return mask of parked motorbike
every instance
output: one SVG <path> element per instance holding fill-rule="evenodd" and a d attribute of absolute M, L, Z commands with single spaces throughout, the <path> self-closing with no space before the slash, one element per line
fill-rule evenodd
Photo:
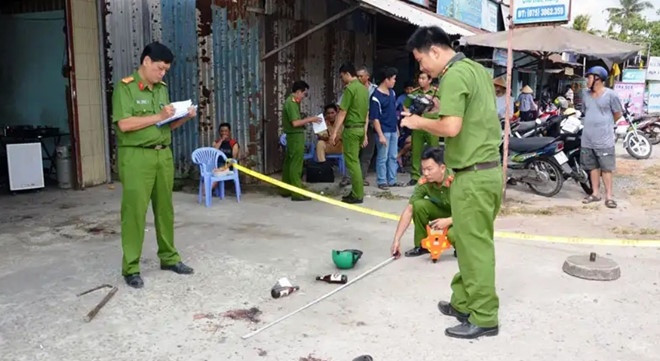
<path fill-rule="evenodd" d="M 589 173 L 581 166 L 580 161 L 581 140 L 583 125 L 580 119 L 581 113 L 571 108 L 566 111 L 563 117 L 558 118 L 548 124 L 544 135 L 563 141 L 564 145 L 563 151 L 568 158 L 568 162 L 562 165 L 564 180 L 572 179 L 578 183 L 585 192 L 589 195 L 593 193 Z"/>
<path fill-rule="evenodd" d="M 644 135 L 648 138 L 652 145 L 656 145 L 660 143 L 660 116 L 646 116 L 639 119 L 638 130 L 644 133 Z"/>
<path fill-rule="evenodd" d="M 564 145 L 562 141 L 549 137 L 536 137 L 522 138 L 510 137 L 509 142 L 509 152 L 507 170 L 506 169 L 508 181 L 515 183 L 520 182 L 528 185 L 532 191 L 542 196 L 551 197 L 557 194 L 562 188 L 564 179 L 561 167 L 569 161 L 563 151 Z M 500 147 L 501 157 L 503 154 L 503 146 Z"/>
<path fill-rule="evenodd" d="M 627 101 L 623 108 L 623 115 L 621 119 L 617 120 L 615 130 L 615 142 L 619 137 L 623 137 L 623 145 L 627 152 L 633 157 L 637 159 L 648 159 L 652 152 L 652 143 L 641 130 L 638 129 L 641 118 L 635 118 L 633 114 L 630 111 L 630 103 Z"/>

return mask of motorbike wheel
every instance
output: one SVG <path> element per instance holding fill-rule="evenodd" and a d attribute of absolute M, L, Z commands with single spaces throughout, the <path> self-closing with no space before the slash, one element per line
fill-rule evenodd
<path fill-rule="evenodd" d="M 643 133 L 639 132 L 631 133 L 627 134 L 624 142 L 624 146 L 627 152 L 633 157 L 637 159 L 648 159 L 652 152 L 652 145 L 650 141 Z"/>
<path fill-rule="evenodd" d="M 651 144 L 656 145 L 660 143 L 660 124 L 656 123 L 651 125 L 650 125 L 645 134 L 651 143 Z"/>
<path fill-rule="evenodd" d="M 587 195 L 591 195 L 593 192 L 593 190 L 590 178 L 589 172 L 588 172 L 580 166 L 579 151 L 574 156 L 569 159 L 569 163 L 574 173 L 573 173 L 572 177 L 576 180 Z"/>
<path fill-rule="evenodd" d="M 561 169 L 551 160 L 547 158 L 538 158 L 526 164 L 526 168 L 530 169 L 534 169 L 538 172 L 544 172 L 549 178 L 548 182 L 551 186 L 542 188 L 535 184 L 528 184 L 529 188 L 535 193 L 547 197 L 551 197 L 557 194 L 562 188 L 564 180 Z"/>

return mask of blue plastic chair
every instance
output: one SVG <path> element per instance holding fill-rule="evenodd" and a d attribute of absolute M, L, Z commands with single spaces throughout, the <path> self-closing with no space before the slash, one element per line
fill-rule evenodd
<path fill-rule="evenodd" d="M 200 178 L 198 199 L 198 203 L 202 203 L 202 187 L 204 187 L 205 203 L 206 207 L 210 207 L 212 202 L 212 196 L 211 187 L 214 182 L 219 182 L 218 191 L 218 196 L 223 200 L 225 196 L 225 182 L 230 180 L 234 182 L 237 201 L 240 202 L 240 198 L 241 192 L 239 178 L 239 172 L 235 168 L 228 173 L 218 176 L 213 174 L 213 170 L 217 167 L 219 158 L 223 158 L 226 164 L 227 160 L 226 155 L 221 151 L 212 147 L 203 147 L 195 150 L 192 154 L 193 163 L 198 164 L 200 168 Z"/>
<path fill-rule="evenodd" d="M 306 142 L 306 146 L 308 147 L 308 152 L 304 153 L 303 160 L 314 160 L 316 163 L 318 160 L 316 156 L 316 142 Z M 346 176 L 346 171 L 344 158 L 343 154 L 326 154 L 326 159 L 337 159 L 338 163 L 339 170 L 342 176 Z M 282 134 L 280 137 L 280 144 L 284 149 L 286 146 L 286 134 Z"/>

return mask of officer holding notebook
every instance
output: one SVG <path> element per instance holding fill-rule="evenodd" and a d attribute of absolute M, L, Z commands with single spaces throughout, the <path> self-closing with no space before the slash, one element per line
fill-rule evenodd
<path fill-rule="evenodd" d="M 145 46 L 140 59 L 141 65 L 134 73 L 115 84 L 112 100 L 112 117 L 117 137 L 119 174 L 122 185 L 121 220 L 121 230 L 123 257 L 122 273 L 128 285 L 135 288 L 144 287 L 139 265 L 144 237 L 146 213 L 150 200 L 152 204 L 161 269 L 174 271 L 179 274 L 193 274 L 193 269 L 181 262 L 181 258 L 174 245 L 174 218 L 172 195 L 174 169 L 171 145 L 171 132 L 196 115 L 196 107 L 190 107 L 186 116 L 165 124 L 160 123 L 175 115 L 175 109 L 170 103 L 167 85 L 162 80 L 169 69 L 174 58 L 173 53 L 165 46 L 156 42 Z"/>

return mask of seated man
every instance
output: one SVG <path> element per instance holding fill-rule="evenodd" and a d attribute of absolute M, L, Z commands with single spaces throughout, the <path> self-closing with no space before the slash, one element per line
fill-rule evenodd
<path fill-rule="evenodd" d="M 219 138 L 214 141 L 213 147 L 223 152 L 228 159 L 232 159 L 239 160 L 239 150 L 240 150 L 238 142 L 232 138 L 231 133 L 231 127 L 229 123 L 221 123 L 219 129 Z M 221 169 L 226 169 L 233 170 L 233 166 L 226 167 L 224 159 L 220 158 L 219 157 L 217 167 Z M 218 182 L 213 182 L 212 188 L 213 190 L 217 186 Z"/>
<path fill-rule="evenodd" d="M 229 123 L 221 123 L 219 129 L 219 138 L 214 141 L 213 147 L 220 150 L 224 153 L 226 157 L 238 160 L 239 154 L 239 145 L 237 141 L 231 137 L 231 127 Z M 225 161 L 220 160 L 221 164 Z M 222 164 L 217 165 L 221 166 Z"/>
<path fill-rule="evenodd" d="M 318 134 L 318 139 L 316 149 L 316 157 L 318 162 L 322 163 L 326 161 L 326 154 L 342 154 L 342 145 L 341 138 L 338 139 L 336 145 L 332 145 L 329 141 L 329 135 L 333 133 L 334 127 L 335 119 L 338 112 L 338 108 L 336 104 L 329 104 L 324 107 L 324 116 L 327 127 L 327 131 L 324 131 Z"/>
<path fill-rule="evenodd" d="M 449 192 L 453 176 L 444 164 L 444 151 L 438 147 L 432 147 L 427 149 L 422 153 L 421 160 L 422 176 L 416 186 L 407 206 L 402 213 L 397 226 L 391 249 L 392 255 L 398 255 L 400 251 L 400 240 L 407 229 L 412 219 L 414 223 L 414 247 L 405 253 L 405 257 L 416 257 L 430 252 L 421 247 L 421 240 L 427 237 L 426 225 L 429 225 L 434 230 L 440 230 L 450 227 L 452 223 Z"/>

